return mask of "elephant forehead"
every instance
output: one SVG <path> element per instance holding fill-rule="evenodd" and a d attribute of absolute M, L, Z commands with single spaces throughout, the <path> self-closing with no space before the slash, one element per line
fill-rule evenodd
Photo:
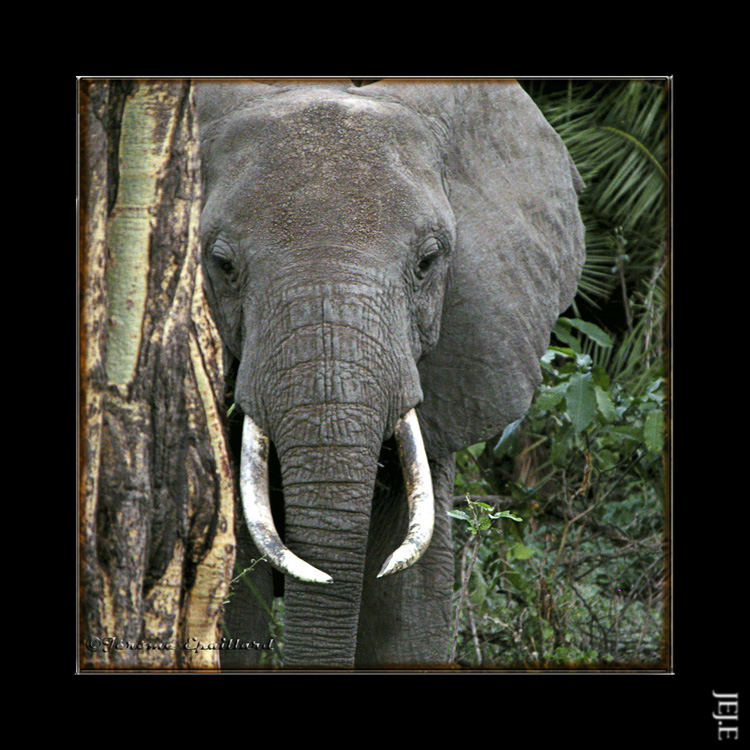
<path fill-rule="evenodd" d="M 372 225 L 380 214 L 392 221 L 400 212 L 425 204 L 425 195 L 440 186 L 439 163 L 432 139 L 417 117 L 401 106 L 345 95 L 339 92 L 336 96 L 284 98 L 243 111 L 226 130 L 220 149 L 225 158 L 220 187 L 234 209 L 247 215 L 238 218 L 262 218 L 263 214 L 273 214 L 273 220 L 298 224 L 308 218 L 307 212 L 344 214 Z"/>
<path fill-rule="evenodd" d="M 256 176 L 239 185 L 232 194 L 231 209 L 237 223 L 256 233 L 267 232 L 275 237 L 282 235 L 294 241 L 302 237 L 313 243 L 316 232 L 329 233 L 331 239 L 344 244 L 376 235 L 400 236 L 399 230 L 407 231 L 415 224 L 415 214 L 425 211 L 425 201 L 418 186 L 402 179 L 386 178 L 359 165 L 339 171 L 328 165 L 310 173 L 303 169 L 274 171 Z"/>
<path fill-rule="evenodd" d="M 230 151 L 251 146 L 259 163 L 276 162 L 280 156 L 306 164 L 369 163 L 382 164 L 393 158 L 417 161 L 428 156 L 430 139 L 421 119 L 411 110 L 399 104 L 377 101 L 335 90 L 311 88 L 292 89 L 238 111 L 229 122 L 222 137 L 222 150 Z"/>

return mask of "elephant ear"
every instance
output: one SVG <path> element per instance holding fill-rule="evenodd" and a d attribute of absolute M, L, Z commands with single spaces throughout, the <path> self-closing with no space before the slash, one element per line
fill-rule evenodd
<path fill-rule="evenodd" d="M 552 326 L 574 297 L 584 258 L 584 230 L 578 208 L 578 195 L 584 185 L 562 141 L 527 94 L 514 80 L 481 82 L 435 82 L 383 81 L 361 88 L 362 95 L 397 101 L 420 113 L 443 146 L 444 176 L 457 227 L 456 245 L 444 303 L 439 342 L 419 362 L 424 398 L 419 411 L 427 452 L 432 456 L 444 455 L 491 437 L 525 414 L 541 377 L 539 361 L 548 345 Z"/>

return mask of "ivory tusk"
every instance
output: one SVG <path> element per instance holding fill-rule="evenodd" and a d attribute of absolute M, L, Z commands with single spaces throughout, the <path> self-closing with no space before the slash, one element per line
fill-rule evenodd
<path fill-rule="evenodd" d="M 240 485 L 243 509 L 249 531 L 260 553 L 265 556 L 269 563 L 284 573 L 304 581 L 316 583 L 333 583 L 333 578 L 299 558 L 284 545 L 276 529 L 271 513 L 268 474 L 269 439 L 257 426 L 247 414 L 244 418 L 240 467 Z"/>
<path fill-rule="evenodd" d="M 434 496 L 430 470 L 415 409 L 411 409 L 396 424 L 395 433 L 406 487 L 409 516 L 409 524 L 406 537 L 400 547 L 387 558 L 378 574 L 378 578 L 400 571 L 414 564 L 426 550 L 431 540 L 434 524 Z"/>

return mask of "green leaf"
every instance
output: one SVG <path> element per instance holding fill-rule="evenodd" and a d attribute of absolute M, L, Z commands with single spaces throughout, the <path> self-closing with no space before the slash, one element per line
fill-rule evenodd
<path fill-rule="evenodd" d="M 523 419 L 519 418 L 505 427 L 503 432 L 494 449 L 500 455 L 511 452 L 514 448 L 518 441 L 519 427 Z"/>
<path fill-rule="evenodd" d="M 568 379 L 573 374 L 579 371 L 577 360 L 568 360 L 560 365 L 558 372 L 558 377 Z"/>
<path fill-rule="evenodd" d="M 575 359 L 577 353 L 572 349 L 568 347 L 564 347 L 550 346 L 547 352 L 553 352 L 556 354 L 561 354 L 567 357 Z"/>
<path fill-rule="evenodd" d="M 572 319 L 562 317 L 558 319 L 558 323 L 554 330 L 560 338 L 556 331 L 561 322 L 570 329 L 571 327 L 581 331 L 590 339 L 599 345 L 605 348 L 610 348 L 613 344 L 612 338 L 603 330 L 598 326 L 590 322 L 576 318 Z M 568 339 L 560 339 L 569 343 Z"/>
<path fill-rule="evenodd" d="M 624 439 L 631 439 L 637 441 L 641 440 L 641 433 L 639 429 L 632 425 L 617 425 L 609 428 L 609 431 L 620 436 Z"/>
<path fill-rule="evenodd" d="M 576 358 L 576 364 L 579 369 L 586 371 L 590 369 L 592 364 L 592 359 L 590 355 L 585 353 L 583 354 L 578 354 Z"/>
<path fill-rule="evenodd" d="M 663 377 L 658 377 L 650 385 L 647 390 L 648 393 L 653 393 L 662 387 L 663 381 Z"/>
<path fill-rule="evenodd" d="M 614 405 L 608 393 L 597 385 L 594 386 L 597 406 L 598 409 L 603 418 L 608 422 L 613 422 L 618 419 L 618 415 Z"/>
<path fill-rule="evenodd" d="M 594 383 L 601 388 L 608 391 L 610 387 L 610 378 L 607 372 L 599 365 L 593 365 L 592 371 Z"/>
<path fill-rule="evenodd" d="M 469 501 L 471 505 L 488 510 L 492 510 L 493 508 L 494 507 L 486 503 L 479 501 L 475 501 L 471 500 L 473 501 Z"/>
<path fill-rule="evenodd" d="M 605 449 L 600 449 L 596 457 L 598 460 L 599 465 L 598 467 L 600 471 L 607 471 L 616 465 L 617 461 L 617 456 L 612 451 Z"/>
<path fill-rule="evenodd" d="M 654 402 L 660 406 L 662 405 L 664 399 L 663 386 L 663 380 L 660 376 L 648 387 L 645 398 Z"/>
<path fill-rule="evenodd" d="M 554 466 L 562 466 L 566 460 L 568 449 L 567 441 L 558 439 L 552 443 L 550 454 L 550 460 Z"/>
<path fill-rule="evenodd" d="M 567 344 L 576 352 L 580 352 L 580 344 L 577 337 L 571 331 L 570 321 L 564 318 L 560 318 L 551 332 L 561 341 Z"/>
<path fill-rule="evenodd" d="M 509 550 L 510 555 L 513 559 L 524 560 L 530 558 L 534 553 L 533 549 L 517 541 Z"/>
<path fill-rule="evenodd" d="M 475 605 L 481 605 L 484 601 L 487 595 L 488 589 L 488 584 L 479 567 L 475 566 L 471 572 L 472 593 L 470 595 L 471 602 Z"/>
<path fill-rule="evenodd" d="M 451 510 L 446 513 L 452 517 L 461 520 L 472 522 L 473 520 L 471 516 L 465 512 L 460 510 Z"/>
<path fill-rule="evenodd" d="M 653 410 L 648 413 L 644 422 L 644 439 L 648 450 L 652 453 L 657 454 L 662 451 L 664 435 L 664 416 L 662 410 Z"/>
<path fill-rule="evenodd" d="M 522 522 L 523 520 L 522 518 L 514 514 L 510 511 L 501 511 L 495 514 L 490 515 L 493 518 L 507 518 L 513 520 L 517 522 Z"/>
<path fill-rule="evenodd" d="M 483 452 L 485 448 L 485 442 L 481 442 L 468 447 L 466 449 L 475 459 Z"/>
<path fill-rule="evenodd" d="M 564 397 L 569 385 L 568 381 L 557 385 L 541 389 L 534 402 L 534 405 L 538 411 L 548 411 L 556 406 Z"/>
<path fill-rule="evenodd" d="M 593 378 L 590 372 L 585 374 L 575 374 L 570 380 L 570 384 L 566 396 L 566 402 L 572 423 L 576 432 L 581 432 L 586 429 L 594 417 L 596 406 L 596 399 Z"/>

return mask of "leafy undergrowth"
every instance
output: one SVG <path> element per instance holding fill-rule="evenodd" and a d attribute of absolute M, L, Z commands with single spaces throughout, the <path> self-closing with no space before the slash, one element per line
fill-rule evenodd
<path fill-rule="evenodd" d="M 456 577 L 461 616 L 455 646 L 459 664 L 525 668 L 626 666 L 653 667 L 663 663 L 663 625 L 665 558 L 664 533 L 665 505 L 663 459 L 664 437 L 664 379 L 659 375 L 644 380 L 637 392 L 614 379 L 578 346 L 551 347 L 543 359 L 544 382 L 528 415 L 497 440 L 472 446 L 457 456 L 457 517 L 465 523 L 456 525 L 457 568 Z M 477 512 L 477 502 L 481 519 L 469 522 L 465 502 Z"/>

